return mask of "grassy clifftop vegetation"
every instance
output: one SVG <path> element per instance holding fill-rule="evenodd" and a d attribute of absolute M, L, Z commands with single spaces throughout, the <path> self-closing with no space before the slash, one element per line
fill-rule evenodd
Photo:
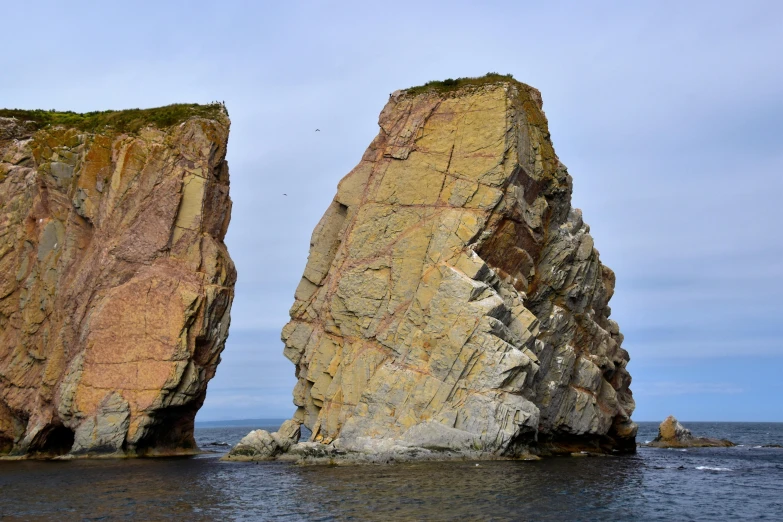
<path fill-rule="evenodd" d="M 426 84 L 405 89 L 406 94 L 411 94 L 416 95 L 427 91 L 444 92 L 454 91 L 469 86 L 478 86 L 505 81 L 514 81 L 512 74 L 502 74 L 491 72 L 483 76 L 479 77 L 466 77 L 454 79 L 450 78 L 442 81 L 431 81 Z"/>
<path fill-rule="evenodd" d="M 97 132 L 108 128 L 120 132 L 133 133 L 146 126 L 151 125 L 161 128 L 171 127 L 192 117 L 201 117 L 214 119 L 227 116 L 227 112 L 223 104 L 216 102 L 208 105 L 192 104 L 175 104 L 157 108 L 100 111 L 84 113 L 77 113 L 69 111 L 63 112 L 52 110 L 36 110 L 0 109 L 0 117 L 12 117 L 21 120 L 34 122 L 37 128 L 60 125 L 90 132 Z"/>

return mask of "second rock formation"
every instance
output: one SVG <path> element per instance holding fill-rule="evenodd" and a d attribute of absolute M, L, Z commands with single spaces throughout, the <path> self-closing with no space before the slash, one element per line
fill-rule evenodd
<path fill-rule="evenodd" d="M 554 153 L 538 90 L 507 77 L 490 76 L 394 93 L 380 115 L 380 131 L 357 166 L 340 182 L 337 194 L 313 233 L 308 261 L 283 333 L 286 356 L 296 365 L 295 420 L 313 431 L 309 441 L 349 451 L 373 454 L 391 446 L 501 456 L 550 453 L 635 451 L 636 425 L 629 419 L 634 407 L 626 365 L 629 360 L 617 323 L 610 319 L 608 302 L 614 290 L 615 274 L 602 263 L 580 211 L 571 207 L 572 178 Z"/>

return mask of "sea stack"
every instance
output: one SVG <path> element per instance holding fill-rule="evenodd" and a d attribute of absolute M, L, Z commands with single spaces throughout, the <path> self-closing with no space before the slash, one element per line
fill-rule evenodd
<path fill-rule="evenodd" d="M 607 306 L 614 290 L 615 274 L 602 263 L 580 211 L 571 207 L 572 178 L 553 150 L 539 91 L 508 76 L 491 74 L 479 79 L 448 80 L 393 93 L 379 117 L 380 131 L 356 167 L 340 182 L 335 198 L 313 232 L 308 261 L 282 334 L 286 355 L 296 366 L 298 381 L 294 391 L 295 419 L 313 432 L 309 441 L 349 452 L 371 454 L 396 449 L 499 457 L 575 452 L 634 452 L 636 428 L 630 417 L 634 407 L 622 335 Z"/>
<path fill-rule="evenodd" d="M 236 272 L 223 241 L 230 219 L 229 174 L 225 158 L 230 122 L 222 104 L 178 105 L 156 109 L 84 114 L 2 110 L 0 116 L 0 454 L 20 456 L 181 454 L 196 451 L 193 435 L 194 418 L 205 397 L 207 382 L 213 377 L 227 338 Z"/>
<path fill-rule="evenodd" d="M 715 447 L 731 447 L 736 445 L 732 442 L 724 439 L 718 439 L 702 437 L 694 437 L 691 431 L 683 426 L 674 416 L 668 416 L 659 426 L 658 436 L 651 442 L 645 445 L 647 446 L 663 448 Z"/>

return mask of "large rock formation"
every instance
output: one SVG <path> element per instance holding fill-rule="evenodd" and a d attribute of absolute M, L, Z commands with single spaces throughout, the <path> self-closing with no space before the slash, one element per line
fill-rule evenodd
<path fill-rule="evenodd" d="M 308 262 L 282 335 L 286 356 L 296 365 L 295 418 L 312 431 L 311 441 L 369 453 L 389 442 L 402 446 L 508 455 L 578 451 L 634 451 L 636 427 L 629 419 L 634 407 L 622 336 L 607 304 L 614 290 L 615 274 L 602 264 L 580 211 L 571 207 L 572 178 L 554 153 L 538 90 L 507 77 L 490 76 L 480 79 L 446 82 L 394 93 L 380 115 L 380 131 L 356 168 L 340 182 L 337 194 L 313 233 Z"/>
<path fill-rule="evenodd" d="M 0 454 L 23 455 L 80 454 L 166 454 L 194 451 L 193 423 L 225 345 L 236 273 L 223 241 L 230 218 L 229 179 L 225 156 L 230 122 L 223 106 L 182 106 L 86 115 L 9 111 L 0 112 L 0 128 Z"/>

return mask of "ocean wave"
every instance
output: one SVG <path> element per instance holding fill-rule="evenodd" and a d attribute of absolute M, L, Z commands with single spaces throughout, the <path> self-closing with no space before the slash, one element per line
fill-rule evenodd
<path fill-rule="evenodd" d="M 718 467 L 704 466 L 698 466 L 694 469 L 700 470 L 717 471 L 733 471 L 733 469 L 727 468 Z"/>

